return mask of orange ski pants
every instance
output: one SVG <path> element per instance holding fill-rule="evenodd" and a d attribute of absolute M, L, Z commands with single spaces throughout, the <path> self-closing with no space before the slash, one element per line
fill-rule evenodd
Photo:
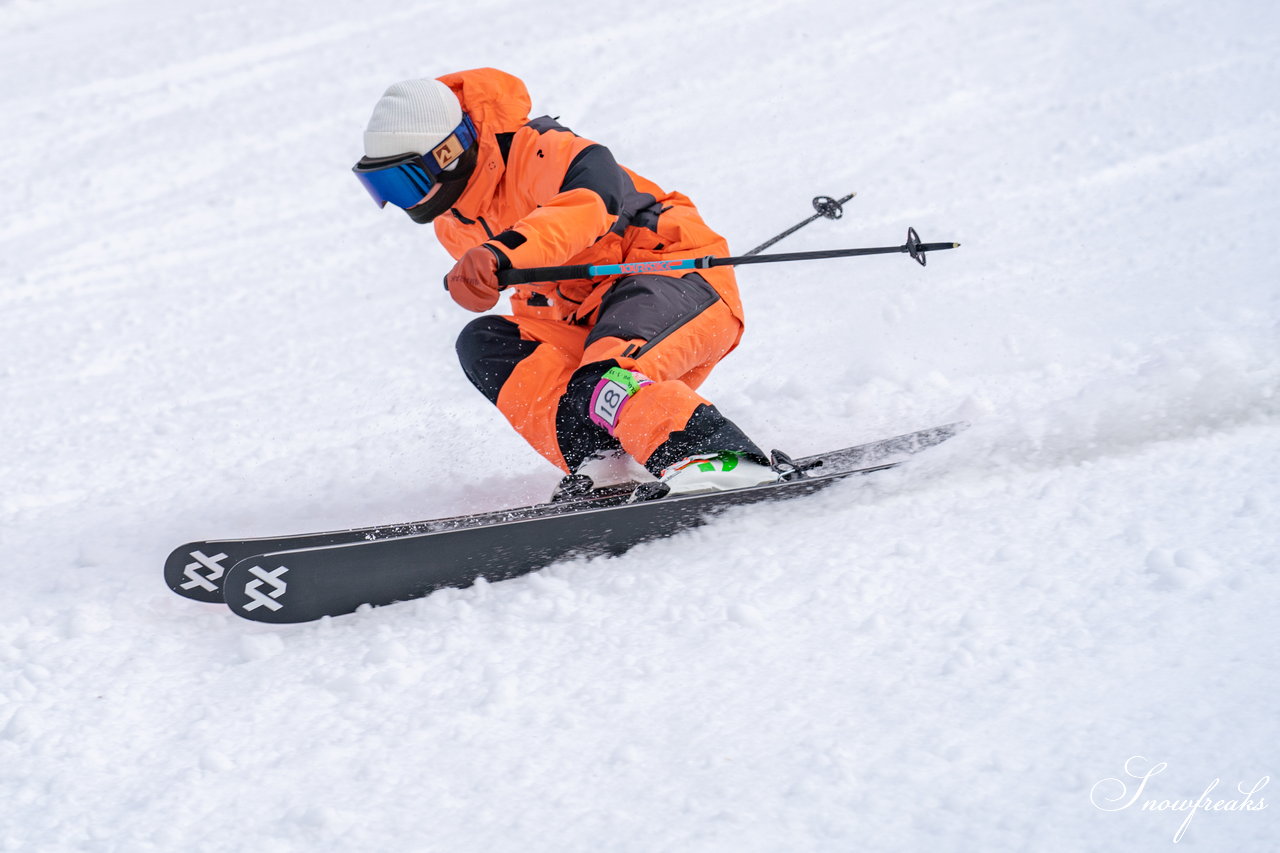
<path fill-rule="evenodd" d="M 484 316 L 470 322 L 458 339 L 458 353 L 466 374 L 535 450 L 564 471 L 570 472 L 594 452 L 619 447 L 654 471 L 694 453 L 739 450 L 761 456 L 760 450 L 695 391 L 714 367 L 739 342 L 743 324 L 700 278 L 701 288 L 688 287 L 674 298 L 671 277 L 638 276 L 619 281 L 594 325 L 519 316 Z M 651 381 L 630 397 L 618 418 L 612 435 L 590 421 L 586 412 L 590 396 L 603 373 L 614 365 L 638 372 Z"/>

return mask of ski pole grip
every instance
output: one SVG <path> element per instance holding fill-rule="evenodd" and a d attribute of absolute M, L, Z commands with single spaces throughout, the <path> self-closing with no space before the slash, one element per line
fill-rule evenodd
<path fill-rule="evenodd" d="M 521 284 L 574 279 L 589 278 L 591 266 L 587 265 L 571 265 L 567 266 L 524 269 L 515 268 L 499 271 L 498 278 L 500 288 Z"/>

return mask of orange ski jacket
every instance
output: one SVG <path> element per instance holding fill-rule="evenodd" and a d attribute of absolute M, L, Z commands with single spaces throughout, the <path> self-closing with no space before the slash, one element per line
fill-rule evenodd
<path fill-rule="evenodd" d="M 452 210 L 433 220 L 438 239 L 455 259 L 482 242 L 498 252 L 500 268 L 589 264 L 593 265 L 729 254 L 727 242 L 704 223 L 691 201 L 680 193 L 668 192 L 616 163 L 608 149 L 565 128 L 551 117 L 527 118 L 532 103 L 522 80 L 496 69 L 482 68 L 439 77 L 455 94 L 478 129 L 479 147 L 475 171 Z M 614 277 L 518 285 L 512 301 L 514 315 L 590 324 Z M 720 267 L 700 271 L 741 323 L 744 315 L 732 269 Z"/>

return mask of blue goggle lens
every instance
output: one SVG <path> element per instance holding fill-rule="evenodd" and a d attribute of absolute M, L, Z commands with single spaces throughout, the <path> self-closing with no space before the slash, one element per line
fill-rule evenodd
<path fill-rule="evenodd" d="M 427 155 L 409 154 L 397 157 L 372 160 L 366 156 L 353 167 L 352 171 L 379 207 L 383 207 L 389 202 L 405 209 L 419 204 L 440 178 L 446 167 L 453 163 L 474 144 L 477 134 L 469 117 L 464 115 L 463 122 L 441 143 Z"/>
<path fill-rule="evenodd" d="M 419 203 L 427 194 L 435 182 L 427 172 L 424 165 L 419 162 L 407 162 L 396 165 L 391 165 L 372 171 L 362 171 L 357 168 L 352 171 L 380 208 L 389 202 L 403 208 L 409 208 Z"/>

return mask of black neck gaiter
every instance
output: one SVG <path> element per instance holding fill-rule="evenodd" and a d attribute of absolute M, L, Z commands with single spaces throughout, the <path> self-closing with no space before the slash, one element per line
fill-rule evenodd
<path fill-rule="evenodd" d="M 441 173 L 438 179 L 440 187 L 427 202 L 405 210 L 414 222 L 425 224 L 452 208 L 464 191 L 476 165 L 479 145 L 474 145 L 460 157 L 455 168 Z"/>

